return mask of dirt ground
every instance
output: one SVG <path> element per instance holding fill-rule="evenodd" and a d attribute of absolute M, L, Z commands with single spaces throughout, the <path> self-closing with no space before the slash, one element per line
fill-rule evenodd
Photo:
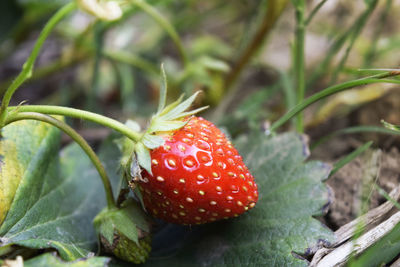
<path fill-rule="evenodd" d="M 327 183 L 331 188 L 334 194 L 333 200 L 329 210 L 322 220 L 332 229 L 335 230 L 354 219 L 360 214 L 361 206 L 361 201 L 363 186 L 367 186 L 367 192 L 372 192 L 368 195 L 369 203 L 369 209 L 376 207 L 387 200 L 377 192 L 376 188 L 373 188 L 371 183 L 366 182 L 366 171 L 371 167 L 371 163 L 365 155 L 361 155 L 338 171 L 338 172 L 328 179 Z M 328 162 L 332 164 L 366 142 L 370 140 L 374 141 L 371 150 L 380 150 L 381 152 L 376 180 L 377 184 L 388 193 L 400 182 L 400 153 L 399 149 L 400 137 L 392 136 L 383 134 L 370 133 L 362 134 L 342 135 L 334 138 L 312 150 L 312 158 Z M 398 90 L 389 93 L 380 99 L 365 105 L 344 117 L 333 119 L 315 128 L 310 130 L 311 140 L 317 140 L 320 135 L 322 136 L 336 129 L 340 129 L 350 125 L 379 125 L 380 119 L 386 120 L 396 124 L 400 123 L 398 114 L 400 114 L 400 93 Z"/>

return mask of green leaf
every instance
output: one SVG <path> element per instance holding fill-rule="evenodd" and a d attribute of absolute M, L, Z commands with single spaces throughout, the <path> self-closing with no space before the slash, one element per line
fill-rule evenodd
<path fill-rule="evenodd" d="M 3 137 L 0 142 L 1 169 L 0 170 L 0 224 L 7 218 L 0 228 L 0 236 L 15 223 L 22 218 L 35 202 L 33 200 L 39 198 L 40 194 L 45 194 L 49 191 L 51 187 L 56 185 L 51 179 L 49 184 L 43 184 L 46 175 L 52 176 L 56 176 L 57 172 L 57 157 L 53 156 L 58 154 L 59 146 L 59 131 L 49 125 L 43 123 L 28 121 L 22 121 L 11 124 L 2 129 L 2 133 Z M 42 184 L 44 192 L 42 192 Z"/>
<path fill-rule="evenodd" d="M 81 259 L 77 261 L 73 262 L 65 262 L 63 261 L 53 254 L 49 253 L 46 253 L 41 255 L 24 262 L 24 267 L 46 267 L 50 266 L 55 267 L 102 267 L 107 266 L 110 261 L 110 258 L 102 257 L 92 257 L 85 259 Z"/>
<path fill-rule="evenodd" d="M 161 136 L 153 135 L 151 135 L 147 133 L 143 136 L 142 140 L 143 144 L 148 148 L 150 149 L 154 149 L 159 147 L 163 145 L 165 141 Z"/>
<path fill-rule="evenodd" d="M 152 174 L 151 167 L 151 160 L 150 151 L 140 142 L 136 144 L 136 149 L 135 151 L 137 155 L 137 159 L 139 163 L 139 165 L 145 169 L 148 173 Z"/>
<path fill-rule="evenodd" d="M 301 136 L 290 133 L 270 138 L 260 133 L 238 139 L 237 145 L 257 182 L 260 196 L 257 204 L 254 209 L 234 219 L 197 227 L 186 228 L 169 225 L 164 229 L 157 233 L 153 240 L 153 255 L 144 266 L 307 266 L 307 262 L 293 256 L 293 252 L 304 255 L 307 250 L 318 242 L 328 241 L 333 238 L 332 232 L 313 217 L 322 214 L 323 207 L 328 203 L 328 192 L 326 186 L 321 182 L 328 177 L 331 167 L 319 161 L 304 162 L 308 155 L 308 148 Z"/>
<path fill-rule="evenodd" d="M 59 131 L 43 123 L 23 121 L 24 122 L 12 124 L 4 128 L 3 133 L 2 145 L 8 142 L 15 146 L 16 159 L 22 168 L 20 182 L 10 209 L 0 229 L 0 246 L 15 244 L 35 249 L 52 248 L 57 249 L 61 257 L 65 260 L 75 260 L 96 251 L 97 238 L 92 223 L 93 218 L 105 204 L 104 191 L 97 172 L 92 166 L 90 161 L 76 144 L 64 148 L 59 159 Z M 7 176 L 13 179 L 19 178 L 14 176 Z M 4 158 L 7 165 L 7 153 Z"/>

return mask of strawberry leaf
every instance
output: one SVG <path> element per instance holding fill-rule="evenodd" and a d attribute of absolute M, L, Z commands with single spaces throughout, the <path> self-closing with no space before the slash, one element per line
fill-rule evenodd
<path fill-rule="evenodd" d="M 47 124 L 31 121 L 21 121 L 7 126 L 2 131 L 3 137 L 0 143 L 2 159 L 1 187 L 4 181 L 18 181 L 13 190 L 15 192 L 4 220 L 0 228 L 0 246 L 15 244 L 35 249 L 53 248 L 57 250 L 62 258 L 66 260 L 74 260 L 78 258 L 85 257 L 90 253 L 97 251 L 96 245 L 97 239 L 92 224 L 92 220 L 97 213 L 105 204 L 104 192 L 98 174 L 92 166 L 90 161 L 77 145 L 70 146 L 63 150 L 60 160 L 59 151 L 60 134 L 57 129 Z"/>
<path fill-rule="evenodd" d="M 238 139 L 236 144 L 257 182 L 259 190 L 259 200 L 254 209 L 234 219 L 197 227 L 184 227 L 172 225 L 168 225 L 156 234 L 153 241 L 153 253 L 145 266 L 308 266 L 306 261 L 294 256 L 296 254 L 306 254 L 307 249 L 319 242 L 324 241 L 328 242 L 333 236 L 332 232 L 313 217 L 322 213 L 323 208 L 328 202 L 328 190 L 322 181 L 328 177 L 331 167 L 319 161 L 304 162 L 308 156 L 308 147 L 303 138 L 295 134 L 285 134 L 270 138 L 260 133 Z"/>
<path fill-rule="evenodd" d="M 85 259 L 81 259 L 75 262 L 65 262 L 59 258 L 55 255 L 50 253 L 46 253 L 41 255 L 24 262 L 24 267 L 46 267 L 50 266 L 55 267 L 102 267 L 107 266 L 110 261 L 110 258 L 102 257 L 92 257 Z"/>

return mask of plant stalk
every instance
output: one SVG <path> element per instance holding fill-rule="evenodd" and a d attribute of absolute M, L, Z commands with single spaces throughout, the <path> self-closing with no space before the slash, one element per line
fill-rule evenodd
<path fill-rule="evenodd" d="M 96 168 L 100 176 L 105 190 L 108 208 L 112 208 L 116 207 L 115 201 L 113 196 L 111 184 L 104 167 L 99 159 L 96 154 L 84 139 L 72 128 L 65 123 L 53 117 L 47 115 L 34 112 L 18 112 L 10 114 L 6 119 L 5 125 L 21 120 L 35 120 L 44 122 L 52 125 L 58 128 L 71 137 L 84 151 L 88 156 Z"/>
<path fill-rule="evenodd" d="M 8 107 L 8 113 L 13 111 L 18 112 L 33 112 L 51 115 L 60 115 L 68 117 L 72 117 L 80 119 L 88 120 L 115 130 L 126 136 L 135 142 L 139 141 L 141 137 L 140 133 L 134 131 L 124 124 L 118 121 L 108 117 L 95 113 L 83 110 L 66 107 L 46 105 L 24 105 L 20 106 Z"/>

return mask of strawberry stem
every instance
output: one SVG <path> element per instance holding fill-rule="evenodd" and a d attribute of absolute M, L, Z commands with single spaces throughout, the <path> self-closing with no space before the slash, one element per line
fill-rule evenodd
<path fill-rule="evenodd" d="M 60 115 L 64 116 L 77 118 L 86 120 L 91 121 L 110 128 L 115 130 L 119 132 L 133 141 L 138 142 L 141 138 L 142 135 L 139 133 L 134 131 L 130 128 L 124 124 L 118 121 L 108 117 L 95 113 L 83 110 L 66 107 L 46 105 L 21 105 L 23 106 L 8 107 L 8 113 L 13 111 L 18 112 L 34 112 L 51 115 Z"/>
<path fill-rule="evenodd" d="M 84 139 L 73 129 L 64 122 L 50 116 L 38 113 L 32 112 L 23 112 L 19 113 L 13 113 L 8 116 L 4 124 L 7 125 L 20 120 L 35 120 L 44 122 L 52 125 L 58 128 L 68 135 L 80 146 L 90 159 L 96 168 L 99 174 L 103 184 L 105 190 L 108 208 L 112 208 L 116 207 L 115 201 L 113 196 L 112 187 L 109 179 L 104 167 L 99 159 L 96 154 Z"/>

